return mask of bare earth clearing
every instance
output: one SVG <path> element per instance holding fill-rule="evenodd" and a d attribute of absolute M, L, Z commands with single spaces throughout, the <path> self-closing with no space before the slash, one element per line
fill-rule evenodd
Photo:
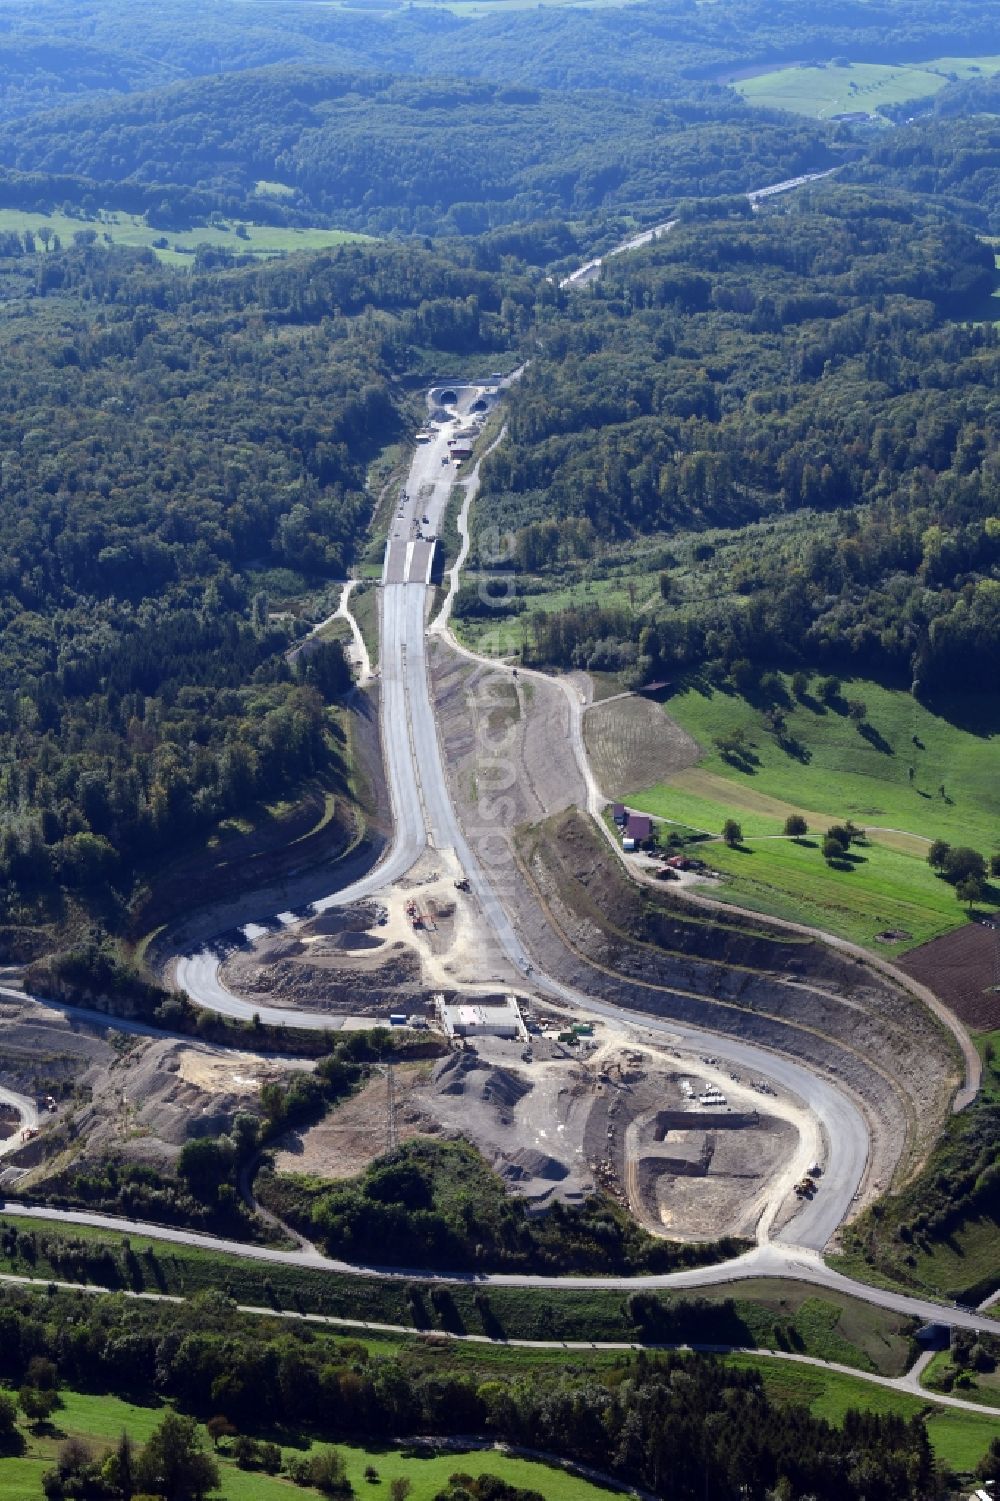
<path fill-rule="evenodd" d="M 0 1003 L 4 1046 L 0 1061 L 0 1084 L 42 1102 L 51 1095 L 56 1108 L 42 1110 L 38 1135 L 4 1160 L 24 1193 L 69 1168 L 106 1157 L 170 1166 L 189 1137 L 227 1132 L 237 1111 L 255 1108 L 261 1083 L 311 1063 L 216 1048 L 195 1041 L 128 1035 L 29 1001 L 19 1002 L 5 998 Z"/>
<path fill-rule="evenodd" d="M 629 794 L 661 782 L 696 763 L 702 753 L 697 741 L 670 718 L 659 704 L 649 699 L 630 694 L 605 700 L 589 707 L 584 715 L 583 728 L 586 749 L 599 786 L 610 800 L 624 800 Z"/>
<path fill-rule="evenodd" d="M 1000 934 L 1000 913 L 994 913 L 990 920 L 994 927 L 983 924 L 973 924 L 942 936 L 909 952 L 896 962 L 911 976 L 930 987 L 971 1030 L 986 1031 L 1000 1028 Z"/>

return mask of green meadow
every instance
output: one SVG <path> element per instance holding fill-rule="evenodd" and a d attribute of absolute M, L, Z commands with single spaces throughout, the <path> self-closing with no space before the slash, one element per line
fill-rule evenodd
<path fill-rule="evenodd" d="M 931 710 L 906 693 L 857 680 L 843 685 L 844 699 L 861 699 L 867 709 L 866 733 L 847 715 L 844 701 L 831 708 L 809 693 L 797 702 L 784 678 L 784 749 L 766 723 L 764 709 L 735 693 L 704 685 L 672 697 L 667 712 L 697 739 L 704 753 L 699 763 L 661 784 L 630 794 L 630 804 L 668 820 L 718 836 L 729 817 L 741 824 L 744 844 L 733 850 L 716 841 L 701 847 L 705 860 L 728 877 L 718 896 L 769 914 L 805 922 L 870 947 L 881 930 L 895 929 L 912 935 L 897 945 L 878 945 L 878 952 L 897 951 L 947 931 L 967 919 L 953 889 L 926 865 L 926 851 L 933 838 L 971 845 L 988 855 L 1000 849 L 1000 779 L 995 775 L 999 713 L 972 699 Z M 869 845 L 852 847 L 848 869 L 830 868 L 821 855 L 822 836 L 831 823 L 850 819 L 868 830 Z M 805 816 L 810 832 L 800 843 L 781 837 L 786 816 L 794 811 Z M 742 731 L 746 753 L 736 766 L 714 742 Z M 1000 892 L 989 892 L 988 899 L 1000 902 Z"/>
<path fill-rule="evenodd" d="M 940 1459 L 958 1471 L 972 1471 L 997 1429 L 995 1416 L 931 1406 L 932 1394 L 926 1400 L 835 1372 L 791 1362 L 742 1355 L 727 1357 L 727 1363 L 759 1371 L 773 1400 L 807 1406 L 812 1413 L 838 1425 L 851 1408 L 896 1413 L 908 1418 L 924 1412 L 932 1445 Z M 490 1451 L 422 1452 L 394 1446 L 367 1449 L 337 1443 L 356 1494 L 386 1494 L 392 1481 L 403 1476 L 411 1482 L 410 1501 L 430 1501 L 452 1473 L 494 1474 L 514 1485 L 539 1491 L 549 1501 L 590 1501 L 613 1493 L 549 1464 Z M 141 1405 L 110 1396 L 62 1390 L 62 1405 L 41 1434 L 26 1434 L 28 1448 L 22 1457 L 0 1459 L 0 1501 L 42 1501 L 42 1476 L 53 1463 L 60 1445 L 69 1437 L 81 1438 L 99 1452 L 112 1446 L 124 1429 L 138 1445 L 145 1442 L 163 1417 L 167 1405 Z M 286 1478 L 238 1468 L 223 1448 L 217 1455 L 221 1473 L 220 1494 L 228 1501 L 289 1501 L 296 1495 L 317 1494 L 292 1485 Z M 314 1445 L 277 1434 L 284 1458 L 307 1454 Z M 364 1477 L 369 1464 L 378 1472 L 376 1485 Z M 206 1449 L 212 1447 L 202 1429 Z"/>
<path fill-rule="evenodd" d="M 355 1494 L 387 1495 L 391 1481 L 403 1476 L 411 1481 L 410 1501 L 430 1501 L 456 1470 L 472 1475 L 493 1474 L 516 1486 L 537 1490 L 549 1501 L 597 1501 L 612 1494 L 607 1490 L 551 1465 L 486 1451 L 428 1453 L 428 1458 L 395 1446 L 370 1450 L 339 1444 Z M 115 1397 L 62 1391 L 62 1404 L 42 1435 L 27 1434 L 28 1448 L 22 1457 L 0 1459 L 0 1501 L 42 1501 L 42 1477 L 53 1464 L 61 1444 L 70 1436 L 85 1440 L 98 1452 L 112 1446 L 124 1429 L 138 1445 L 145 1442 L 161 1420 L 168 1407 L 137 1405 Z M 222 1451 L 216 1455 L 221 1471 L 220 1495 L 227 1501 L 293 1501 L 294 1497 L 318 1495 L 311 1487 L 305 1490 L 284 1477 L 241 1469 Z M 281 1443 L 284 1457 L 307 1454 L 314 1445 Z M 379 1475 L 378 1485 L 365 1479 L 365 1468 L 372 1464 Z M 206 1450 L 212 1448 L 206 1434 L 202 1431 Z"/>
<path fill-rule="evenodd" d="M 72 242 L 74 234 L 83 231 L 96 231 L 100 242 L 135 247 L 152 248 L 164 263 L 183 266 L 192 264 L 195 251 L 201 244 L 228 250 L 235 254 L 253 254 L 263 258 L 300 251 L 313 251 L 369 237 L 345 231 L 316 228 L 293 228 L 224 220 L 186 230 L 165 230 L 151 227 L 143 217 L 111 209 L 99 211 L 97 217 L 83 218 L 56 211 L 46 214 L 32 211 L 3 208 L 0 212 L 0 232 L 35 233 L 47 230 L 58 236 L 64 248 Z"/>
<path fill-rule="evenodd" d="M 928 1402 L 918 1397 L 896 1392 L 840 1374 L 789 1362 L 768 1361 L 750 1357 L 731 1357 L 731 1361 L 761 1371 L 768 1392 L 775 1400 L 804 1405 L 814 1414 L 836 1424 L 842 1422 L 847 1411 L 853 1408 L 877 1413 L 894 1412 L 907 1419 L 924 1413 L 930 1442 L 938 1458 L 954 1470 L 967 1473 L 973 1470 L 997 1431 L 996 1418 L 990 1415 L 945 1408 L 929 1409 Z"/>
<path fill-rule="evenodd" d="M 864 63 L 789 66 L 735 81 L 733 86 L 751 104 L 769 108 L 777 108 L 819 119 L 857 111 L 873 113 L 880 107 L 933 96 L 950 82 L 1000 71 L 1000 55 L 969 58 L 937 58 L 921 64 L 886 64 Z"/>

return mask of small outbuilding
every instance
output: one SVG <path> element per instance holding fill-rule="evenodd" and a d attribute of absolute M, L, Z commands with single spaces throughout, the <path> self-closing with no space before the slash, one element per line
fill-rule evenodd
<path fill-rule="evenodd" d="M 614 822 L 619 828 L 624 827 L 628 817 L 625 805 L 621 803 L 614 803 L 612 806 L 612 817 Z"/>
<path fill-rule="evenodd" d="M 628 815 L 624 828 L 626 836 L 634 840 L 637 844 L 641 844 L 652 838 L 653 830 L 653 821 L 650 815 L 632 813 Z"/>

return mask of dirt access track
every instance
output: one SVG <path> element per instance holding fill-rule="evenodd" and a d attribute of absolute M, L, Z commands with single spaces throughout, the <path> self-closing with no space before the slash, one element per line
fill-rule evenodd
<path fill-rule="evenodd" d="M 432 655 L 433 689 L 452 796 L 470 839 L 491 812 L 492 870 L 501 872 L 503 900 L 536 962 L 556 980 L 621 1007 L 738 1037 L 791 1057 L 833 1080 L 853 1097 L 869 1123 L 872 1145 L 861 1203 L 913 1174 L 938 1136 L 960 1073 L 952 1040 L 924 1006 L 858 960 L 835 952 L 818 939 L 782 933 L 763 918 L 705 914 L 632 881 L 594 824 L 576 808 L 585 804 L 585 789 L 568 740 L 566 695 L 533 675 L 526 681 L 472 662 L 438 642 Z"/>

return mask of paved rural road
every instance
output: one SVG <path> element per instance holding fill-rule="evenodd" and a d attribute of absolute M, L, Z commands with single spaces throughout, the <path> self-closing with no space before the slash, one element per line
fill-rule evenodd
<path fill-rule="evenodd" d="M 654 1351 L 725 1355 L 740 1354 L 762 1359 L 786 1361 L 840 1374 L 944 1406 L 981 1415 L 991 1411 L 982 1404 L 930 1391 L 921 1386 L 919 1377 L 933 1358 L 934 1351 L 923 1354 L 902 1377 L 891 1377 L 796 1352 L 737 1345 L 645 1342 L 641 1341 L 537 1340 L 438 1330 L 415 1331 L 413 1327 L 382 1322 L 236 1303 L 236 1311 L 255 1316 L 318 1324 L 337 1329 L 409 1337 L 424 1337 L 430 1341 L 580 1352 L 600 1351 L 625 1352 Z M 0 1282 L 36 1289 L 51 1286 L 70 1292 L 106 1296 L 108 1289 L 99 1285 L 0 1273 Z M 139 1301 L 184 1303 L 183 1296 L 124 1289 L 119 1295 Z M 447 1443 L 492 1447 L 486 1440 L 464 1440 L 449 1436 Z M 508 1452 L 539 1453 L 535 1451 L 513 1449 Z M 422 1440 L 433 1441 L 433 1436 L 419 1435 Z"/>
<path fill-rule="evenodd" d="M 387 1280 L 408 1280 L 465 1285 L 523 1287 L 544 1290 L 681 1291 L 729 1284 L 749 1278 L 772 1277 L 801 1281 L 829 1289 L 906 1316 L 1000 1335 L 1000 1321 L 974 1309 L 960 1309 L 926 1299 L 895 1293 L 854 1281 L 827 1266 L 818 1253 L 770 1245 L 757 1247 L 744 1255 L 726 1262 L 678 1272 L 629 1276 L 600 1276 L 564 1275 L 552 1277 L 527 1273 L 440 1273 L 421 1268 L 390 1268 L 345 1262 L 310 1250 L 283 1251 L 140 1221 L 82 1211 L 62 1210 L 10 1201 L 5 1212 L 18 1217 L 97 1228 L 179 1244 L 256 1261 Z"/>

